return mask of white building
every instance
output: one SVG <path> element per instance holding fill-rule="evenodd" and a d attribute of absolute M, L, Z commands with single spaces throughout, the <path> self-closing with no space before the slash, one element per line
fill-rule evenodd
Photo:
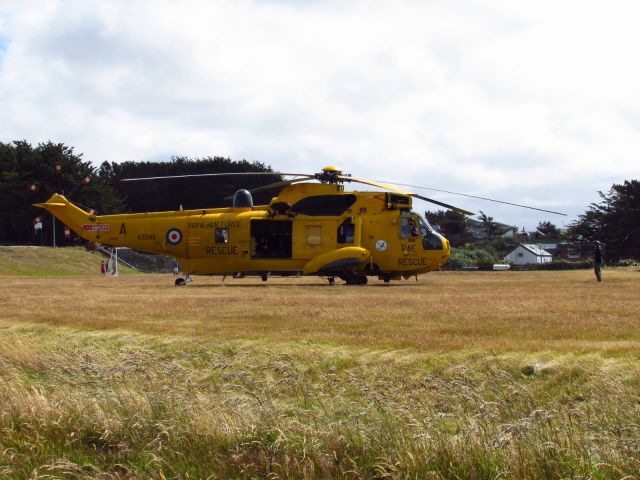
<path fill-rule="evenodd" d="M 550 253 L 536 245 L 528 244 L 521 244 L 503 258 L 515 265 L 523 265 L 547 263 L 552 261 L 552 256 Z"/>

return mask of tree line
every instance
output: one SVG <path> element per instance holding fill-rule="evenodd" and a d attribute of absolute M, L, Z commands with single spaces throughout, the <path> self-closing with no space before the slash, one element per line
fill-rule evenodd
<path fill-rule="evenodd" d="M 580 215 L 578 220 L 570 225 L 567 233 L 572 238 L 589 242 L 598 241 L 605 243 L 607 256 L 613 259 L 640 259 L 640 180 L 631 180 L 618 184 L 614 184 L 607 193 L 598 192 L 601 199 L 599 203 L 592 203 L 584 214 Z"/>
<path fill-rule="evenodd" d="M 184 156 L 176 156 L 165 162 L 104 162 L 97 168 L 70 147 L 60 143 L 41 143 L 34 147 L 26 141 L 15 141 L 8 143 L 0 143 L 0 243 L 29 243 L 34 241 L 34 220 L 39 217 L 50 218 L 43 210 L 32 207 L 33 203 L 44 202 L 54 192 L 62 193 L 79 206 L 104 214 L 205 208 L 231 205 L 230 200 L 224 200 L 239 188 L 251 189 L 282 180 L 279 175 L 203 177 L 137 182 L 121 182 L 125 178 L 241 172 L 273 172 L 271 167 L 260 162 L 238 161 L 216 156 L 192 159 Z M 608 193 L 599 192 L 600 202 L 589 205 L 584 213 L 563 232 L 550 222 L 540 222 L 533 241 L 568 240 L 578 242 L 602 241 L 605 245 L 609 259 L 640 258 L 640 182 L 636 179 L 613 185 Z M 427 212 L 427 219 L 445 235 L 454 247 L 461 247 L 475 242 L 467 217 L 453 210 Z M 485 230 L 488 240 L 500 243 L 499 236 L 504 233 L 492 217 L 482 212 L 477 220 Z M 276 191 L 263 191 L 254 196 L 255 203 L 267 203 Z M 52 228 L 45 228 L 43 241 L 51 245 Z M 57 225 L 56 238 L 64 238 L 63 225 Z"/>
<path fill-rule="evenodd" d="M 489 245 L 500 257 L 506 254 L 518 241 L 551 243 L 565 241 L 583 244 L 598 241 L 604 243 L 608 260 L 640 259 L 640 180 L 628 180 L 620 184 L 614 184 L 607 193 L 599 192 L 600 202 L 590 204 L 585 213 L 581 215 L 563 231 L 549 221 L 540 221 L 535 232 L 526 233 L 517 231 L 517 227 L 512 227 L 516 241 L 498 238 L 502 233 L 493 218 L 481 212 L 477 220 L 481 224 L 485 234 L 482 246 Z M 465 247 L 478 242 L 470 230 L 468 218 L 457 212 L 449 210 L 440 210 L 433 212 L 427 212 L 427 219 L 433 225 L 437 225 L 438 229 L 450 242 L 453 247 Z"/>
<path fill-rule="evenodd" d="M 272 172 L 272 168 L 260 162 L 238 161 L 216 156 L 192 159 L 184 156 L 172 157 L 168 162 L 104 162 L 97 168 L 70 147 L 60 143 L 47 142 L 33 146 L 24 140 L 0 144 L 0 243 L 33 243 L 36 235 L 34 228 L 37 219 L 44 220 L 42 243 L 52 244 L 53 222 L 50 215 L 31 204 L 44 202 L 54 193 L 61 193 L 82 208 L 94 210 L 97 214 L 109 214 L 231 206 L 231 201 L 224 199 L 240 188 L 251 189 L 282 180 L 280 175 L 204 177 L 138 182 L 121 182 L 125 178 L 131 178 L 208 173 L 253 172 Z M 65 234 L 63 225 L 56 221 L 56 238 L 59 244 L 64 243 Z M 274 192 L 265 191 L 254 195 L 255 202 L 267 202 Z"/>

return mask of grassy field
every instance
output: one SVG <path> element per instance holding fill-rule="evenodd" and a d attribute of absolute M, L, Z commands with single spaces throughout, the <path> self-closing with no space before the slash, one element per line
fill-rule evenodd
<path fill-rule="evenodd" d="M 95 273 L 64 277 L 3 275 L 0 296 L 0 478 L 505 478 L 509 479 L 566 478 L 620 479 L 640 478 L 640 272 L 636 269 L 605 269 L 603 284 L 596 284 L 590 271 L 552 272 L 440 272 L 397 284 L 374 283 L 366 287 L 326 286 L 320 279 L 226 280 L 197 277 L 188 287 L 174 287 L 172 276 L 142 275 L 106 279 Z"/>

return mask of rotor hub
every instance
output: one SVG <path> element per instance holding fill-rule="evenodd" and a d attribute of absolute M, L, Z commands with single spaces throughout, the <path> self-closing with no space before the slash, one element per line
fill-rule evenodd
<path fill-rule="evenodd" d="M 320 173 L 315 174 L 315 178 L 319 181 L 324 184 L 342 184 L 344 181 L 343 176 L 341 170 L 334 166 L 325 166 Z"/>

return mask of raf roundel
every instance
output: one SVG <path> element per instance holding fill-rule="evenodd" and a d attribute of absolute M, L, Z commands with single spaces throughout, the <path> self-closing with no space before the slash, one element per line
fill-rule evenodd
<path fill-rule="evenodd" d="M 172 228 L 167 231 L 166 238 L 169 243 L 173 245 L 176 245 L 180 243 L 182 239 L 182 234 L 180 230 L 176 228 Z"/>

